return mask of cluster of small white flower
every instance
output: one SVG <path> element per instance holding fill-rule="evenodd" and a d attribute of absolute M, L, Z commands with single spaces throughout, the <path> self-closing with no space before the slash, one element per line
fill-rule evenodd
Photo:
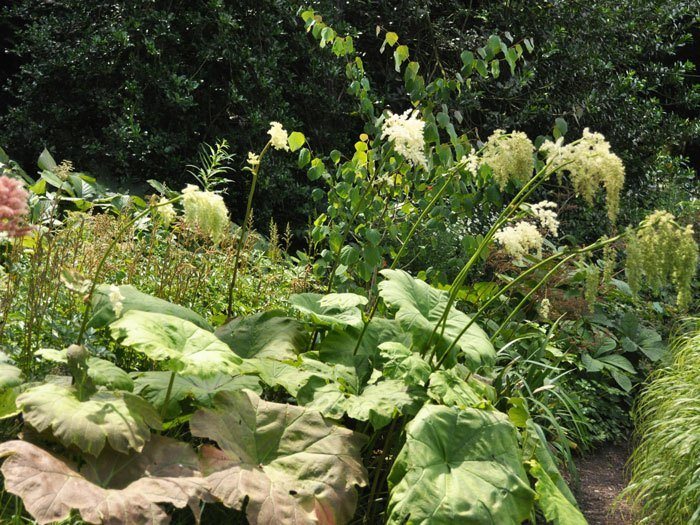
<path fill-rule="evenodd" d="M 499 243 L 510 256 L 519 261 L 525 256 L 534 252 L 537 256 L 541 256 L 542 247 L 544 239 L 536 225 L 526 221 L 521 221 L 512 226 L 508 226 L 503 228 L 494 235 L 495 240 Z"/>
<path fill-rule="evenodd" d="M 184 220 L 187 225 L 203 234 L 208 236 L 215 242 L 219 242 L 223 236 L 229 224 L 227 209 L 222 196 L 216 193 L 205 191 L 201 191 L 198 187 L 189 184 L 182 191 L 183 198 Z"/>
<path fill-rule="evenodd" d="M 260 162 L 260 156 L 252 152 L 248 152 L 248 154 L 247 163 L 253 168 L 255 168 Z"/>
<path fill-rule="evenodd" d="M 525 182 L 531 178 L 535 167 L 533 154 L 535 147 L 524 132 L 515 132 L 506 135 L 504 130 L 498 129 L 488 139 L 483 149 L 481 164 L 486 164 L 491 168 L 494 178 L 498 183 L 502 190 L 510 180 Z"/>
<path fill-rule="evenodd" d="M 270 136 L 270 143 L 275 149 L 289 151 L 288 140 L 288 135 L 286 130 L 282 126 L 279 122 L 274 121 L 270 123 L 270 128 L 268 132 Z"/>
<path fill-rule="evenodd" d="M 547 298 L 543 298 L 539 305 L 538 312 L 541 318 L 546 320 L 549 319 L 551 311 L 551 301 Z"/>
<path fill-rule="evenodd" d="M 473 150 L 468 156 L 463 157 L 461 161 L 465 163 L 467 170 L 472 176 L 477 177 L 478 173 L 480 162 L 479 158 Z"/>
<path fill-rule="evenodd" d="M 419 118 L 418 119 L 419 111 L 409 109 L 401 115 L 390 113 L 382 125 L 382 133 L 381 138 L 387 138 L 392 141 L 396 152 L 400 154 L 414 166 L 420 166 L 427 170 L 427 159 L 424 152 L 425 146 L 423 132 L 426 123 Z"/>
<path fill-rule="evenodd" d="M 610 151 L 610 145 L 602 134 L 590 132 L 586 127 L 580 140 L 564 146 L 562 137 L 555 142 L 547 141 L 539 148 L 547 155 L 547 160 L 559 173 L 568 172 L 575 191 L 581 195 L 587 203 L 592 204 L 596 192 L 601 185 L 605 187 L 608 216 L 611 221 L 615 222 L 619 209 L 619 197 L 625 178 L 625 168 L 620 158 Z"/>
<path fill-rule="evenodd" d="M 530 211 L 539 223 L 540 227 L 547 231 L 554 236 L 558 236 L 558 229 L 560 224 L 558 220 L 556 210 L 557 204 L 553 202 L 545 200 L 530 206 Z"/>

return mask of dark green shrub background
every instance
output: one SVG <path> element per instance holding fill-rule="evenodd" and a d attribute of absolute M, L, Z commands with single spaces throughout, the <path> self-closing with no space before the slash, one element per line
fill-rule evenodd
<path fill-rule="evenodd" d="M 0 115 L 0 145 L 30 170 L 42 148 L 47 146 L 58 159 L 68 159 L 114 185 L 141 189 L 145 180 L 155 177 L 178 189 L 188 180 L 185 165 L 195 162 L 198 144 L 224 137 L 231 142 L 237 169 L 243 166 L 247 151 L 261 148 L 270 120 L 282 121 L 287 128 L 303 130 L 315 150 L 326 152 L 351 145 L 362 124 L 353 114 L 353 100 L 346 94 L 342 62 L 317 46 L 304 32 L 296 13 L 301 3 L 285 0 L 158 0 L 142 1 L 18 0 L 5 7 L 0 27 L 6 47 Z M 339 31 L 354 34 L 380 101 L 396 110 L 405 110 L 405 99 L 390 57 L 380 55 L 375 26 L 398 32 L 431 77 L 457 69 L 461 50 L 478 48 L 490 33 L 534 38 L 536 49 L 516 76 L 478 82 L 459 99 L 465 129 L 475 138 L 485 139 L 494 128 L 521 129 L 533 136 L 549 132 L 556 117 L 566 118 L 572 138 L 587 126 L 604 133 L 628 166 L 628 191 L 623 204 L 623 220 L 637 220 L 642 210 L 686 200 L 698 183 L 679 155 L 691 155 L 698 142 L 700 94 L 689 59 L 697 56 L 697 42 L 692 41 L 693 18 L 700 8 L 700 2 L 638 0 L 577 2 L 545 1 L 475 2 L 424 0 L 343 2 L 320 0 L 313 4 Z M 274 155 L 257 195 L 256 222 L 261 228 L 271 217 L 303 227 L 310 208 L 310 187 L 303 171 L 296 168 L 293 156 Z M 579 214 L 569 229 L 582 236 L 596 234 L 596 214 Z M 244 175 L 236 175 L 229 203 L 238 219 L 243 213 Z"/>

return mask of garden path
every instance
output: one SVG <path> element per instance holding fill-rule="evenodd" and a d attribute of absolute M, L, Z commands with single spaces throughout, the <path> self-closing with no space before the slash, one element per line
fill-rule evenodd
<path fill-rule="evenodd" d="M 604 444 L 591 453 L 580 458 L 576 462 L 580 478 L 580 486 L 576 494 L 579 505 L 590 525 L 633 525 L 629 507 L 623 503 L 615 502 L 616 498 L 626 485 L 625 464 L 629 456 L 630 447 L 627 443 L 619 445 L 611 444 Z"/>

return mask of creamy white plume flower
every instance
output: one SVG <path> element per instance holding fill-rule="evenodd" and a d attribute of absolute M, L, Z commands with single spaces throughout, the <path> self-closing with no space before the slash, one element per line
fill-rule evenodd
<path fill-rule="evenodd" d="M 172 203 L 168 203 L 168 199 L 164 197 L 161 197 L 158 203 L 159 204 L 155 209 L 157 214 L 160 218 L 166 227 L 170 225 L 176 217 L 177 213 Z"/>
<path fill-rule="evenodd" d="M 218 243 L 224 235 L 229 225 L 228 212 L 222 196 L 212 192 L 202 191 L 196 186 L 189 184 L 182 190 L 184 214 L 184 222 L 193 229 L 205 235 L 210 237 L 213 241 Z"/>
<path fill-rule="evenodd" d="M 484 146 L 481 163 L 489 166 L 493 173 L 494 178 L 502 190 L 510 180 L 524 182 L 532 177 L 535 165 L 533 154 L 535 150 L 534 146 L 525 133 L 521 132 L 513 132 L 507 135 L 504 130 L 497 129 L 489 138 Z"/>
<path fill-rule="evenodd" d="M 543 319 L 549 319 L 551 308 L 551 303 L 548 298 L 544 298 L 540 303 L 538 309 L 539 316 Z"/>
<path fill-rule="evenodd" d="M 387 138 L 392 141 L 396 152 L 400 154 L 414 166 L 420 166 L 427 170 L 427 159 L 424 152 L 425 146 L 423 131 L 424 133 L 425 122 L 418 118 L 419 111 L 409 109 L 401 115 L 395 114 L 389 111 L 387 117 L 382 126 L 382 133 L 381 138 Z"/>
<path fill-rule="evenodd" d="M 248 152 L 248 154 L 247 163 L 252 167 L 259 165 L 260 161 L 259 155 L 256 154 L 252 152 Z"/>
<path fill-rule="evenodd" d="M 508 226 L 503 228 L 494 235 L 495 240 L 499 243 L 510 256 L 519 261 L 525 256 L 534 252 L 537 256 L 541 256 L 543 241 L 543 236 L 535 225 L 526 221 L 522 221 L 512 226 Z"/>
<path fill-rule="evenodd" d="M 126 298 L 121 294 L 119 287 L 115 285 L 110 285 L 109 289 L 108 298 L 113 310 L 116 317 L 120 317 L 123 311 L 124 306 L 122 301 Z"/>
<path fill-rule="evenodd" d="M 547 231 L 554 236 L 558 236 L 558 229 L 560 224 L 558 220 L 556 211 L 553 211 L 557 208 L 557 204 L 553 202 L 545 200 L 530 206 L 530 211 L 538 222 L 541 228 Z"/>
<path fill-rule="evenodd" d="M 465 163 L 467 171 L 473 175 L 474 177 L 478 176 L 478 171 L 479 169 L 480 159 L 473 150 L 468 156 L 462 156 L 461 162 Z"/>
<path fill-rule="evenodd" d="M 547 141 L 539 148 L 547 155 L 547 161 L 552 164 L 553 168 L 559 170 L 560 180 L 564 171 L 568 173 L 575 191 L 582 196 L 588 204 L 592 204 L 596 192 L 601 185 L 605 188 L 608 218 L 614 222 L 618 214 L 620 193 L 625 179 L 625 168 L 620 158 L 610 151 L 610 146 L 602 134 L 590 132 L 588 128 L 584 128 L 582 139 L 567 145 L 563 145 L 563 138 L 559 139 L 555 142 Z"/>
<path fill-rule="evenodd" d="M 270 143 L 275 149 L 289 151 L 288 140 L 288 133 L 282 126 L 279 122 L 274 121 L 270 123 L 270 128 L 268 132 L 270 136 Z"/>

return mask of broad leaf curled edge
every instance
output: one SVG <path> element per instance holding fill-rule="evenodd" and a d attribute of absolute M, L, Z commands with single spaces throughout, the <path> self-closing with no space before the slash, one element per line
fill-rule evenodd
<path fill-rule="evenodd" d="M 413 525 L 437 525 L 459 523 L 518 524 L 529 517 L 534 497 L 521 461 L 516 429 L 509 423 L 506 416 L 498 412 L 473 409 L 462 410 L 444 406 L 426 405 L 407 426 L 405 444 L 395 461 L 389 476 L 390 497 L 387 512 L 387 524 L 403 524 L 408 520 Z"/>
<path fill-rule="evenodd" d="M 61 521 L 69 517 L 72 510 L 77 510 L 85 522 L 95 524 L 114 524 L 119 523 L 156 525 L 170 523 L 170 518 L 159 505 L 165 503 L 181 508 L 190 505 L 196 512 L 198 499 L 206 497 L 207 491 L 199 472 L 196 454 L 188 445 L 162 436 L 153 436 L 143 452 L 124 455 L 109 451 L 97 458 L 88 461 L 80 472 L 69 462 L 25 441 L 15 440 L 0 444 L 0 458 L 6 458 L 1 468 L 7 491 L 21 497 L 27 510 L 40 525 Z M 109 483 L 100 483 L 109 478 Z"/>
<path fill-rule="evenodd" d="M 126 453 L 131 449 L 141 451 L 150 437 L 150 428 L 159 429 L 161 425 L 158 415 L 150 404 L 140 397 L 127 392 L 112 392 L 105 390 L 99 390 L 85 400 L 80 400 L 74 387 L 50 383 L 46 383 L 28 389 L 17 397 L 16 404 L 22 410 L 25 421 L 41 432 L 48 430 L 67 447 L 73 445 L 94 456 L 99 455 L 107 442 L 116 451 Z"/>
<path fill-rule="evenodd" d="M 202 450 L 204 472 L 212 494 L 229 507 L 241 509 L 248 498 L 245 508 L 249 522 L 256 524 L 279 524 L 346 523 L 354 514 L 357 498 L 355 486 L 366 484 L 366 473 L 360 459 L 361 437 L 349 430 L 325 420 L 318 412 L 295 406 L 266 402 L 250 391 L 218 394 L 214 409 L 203 409 L 196 412 L 189 423 L 193 435 L 214 440 L 220 448 L 205 446 Z"/>
<path fill-rule="evenodd" d="M 121 340 L 122 344 L 142 353 L 151 359 L 163 362 L 167 368 L 185 375 L 192 375 L 200 377 L 208 377 L 223 372 L 234 375 L 238 374 L 242 360 L 222 341 L 213 334 L 188 321 L 166 314 L 133 310 L 125 313 L 121 318 L 110 325 L 113 337 Z"/>

